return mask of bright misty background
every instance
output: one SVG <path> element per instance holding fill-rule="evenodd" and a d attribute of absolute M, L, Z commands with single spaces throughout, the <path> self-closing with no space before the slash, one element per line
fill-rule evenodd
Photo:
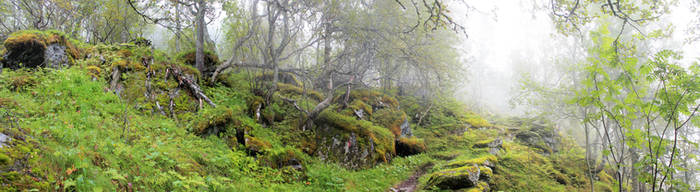
<path fill-rule="evenodd" d="M 468 71 L 468 76 L 464 77 L 462 89 L 458 90 L 456 97 L 469 105 L 475 110 L 482 112 L 509 115 L 527 115 L 526 107 L 518 107 L 517 103 L 513 103 L 512 99 L 518 96 L 519 88 L 519 82 L 525 74 L 542 81 L 557 81 L 554 70 L 557 59 L 569 57 L 576 54 L 582 58 L 580 51 L 574 49 L 580 46 L 575 38 L 565 37 L 557 32 L 551 20 L 551 10 L 547 8 L 549 0 L 525 0 L 509 1 L 475 0 L 466 2 L 458 0 L 450 2 L 449 9 L 456 22 L 466 27 L 466 36 L 461 34 L 462 47 L 457 47 L 462 55 L 461 59 Z M 693 20 L 693 15 L 689 8 L 690 0 L 681 0 L 673 9 L 670 14 L 663 15 L 657 23 L 673 23 L 675 28 L 672 39 L 659 46 L 683 51 L 684 58 L 681 64 L 688 65 L 698 58 L 698 53 L 691 51 L 700 49 L 700 44 L 696 41 L 688 41 L 691 36 L 686 33 Z M 167 40 L 172 38 L 172 34 L 159 26 L 155 26 L 153 32 L 147 36 L 154 41 L 155 46 L 162 49 L 167 49 Z M 221 27 L 222 17 L 220 16 L 208 26 L 210 35 L 219 44 L 224 41 Z"/>
<path fill-rule="evenodd" d="M 509 115 L 526 115 L 526 110 L 510 104 L 512 98 L 518 96 L 519 81 L 524 73 L 541 80 L 548 81 L 557 81 L 553 68 L 557 59 L 569 57 L 577 52 L 574 48 L 578 42 L 572 38 L 568 38 L 558 34 L 550 18 L 551 14 L 550 10 L 544 7 L 551 1 L 536 1 L 530 0 L 508 1 L 478 0 L 468 2 L 469 7 L 465 6 L 463 2 L 453 3 L 452 9 L 463 25 L 467 28 L 468 38 L 464 41 L 462 46 L 464 58 L 468 66 L 470 76 L 465 78 L 465 86 L 456 96 L 480 110 Z M 683 52 L 684 57 L 681 64 L 687 65 L 697 60 L 698 54 L 699 44 L 695 41 L 689 43 L 685 40 L 691 37 L 686 33 L 687 28 L 693 20 L 693 16 L 688 8 L 690 1 L 679 1 L 678 5 L 673 8 L 671 13 L 662 17 L 659 23 L 673 23 L 675 28 L 672 40 L 659 46 L 670 48 L 680 48 Z"/>

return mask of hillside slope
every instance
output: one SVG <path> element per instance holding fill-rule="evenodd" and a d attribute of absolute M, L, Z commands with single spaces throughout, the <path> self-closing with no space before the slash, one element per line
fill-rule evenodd
<path fill-rule="evenodd" d="M 514 118 L 486 120 L 452 99 L 446 98 L 435 100 L 433 106 L 428 107 L 425 100 L 367 88 L 352 90 L 345 101 L 344 92 L 337 92 L 330 107 L 322 112 L 312 126 L 306 129 L 302 110 L 309 110 L 323 99 L 321 94 L 307 88 L 291 74 L 284 74 L 278 86 L 279 91 L 267 99 L 265 87 L 269 75 L 258 71 L 232 71 L 221 76 L 211 83 L 191 66 L 191 54 L 186 53 L 172 57 L 151 48 L 142 41 L 118 45 L 84 45 L 57 32 L 25 31 L 13 34 L 3 43 L 0 82 L 0 190 L 82 191 L 360 191 L 421 190 L 518 191 L 590 191 L 582 149 L 556 133 L 551 125 L 539 120 Z M 605 171 L 596 171 L 595 186 L 597 191 L 609 190 L 613 181 Z M 208 66 L 215 66 L 219 60 L 210 54 Z"/>

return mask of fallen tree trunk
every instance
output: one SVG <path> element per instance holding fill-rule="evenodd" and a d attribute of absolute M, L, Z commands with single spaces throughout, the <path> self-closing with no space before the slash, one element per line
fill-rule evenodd
<path fill-rule="evenodd" d="M 193 79 L 182 73 L 182 72 L 179 68 L 175 67 L 170 67 L 169 71 L 177 81 L 178 81 L 179 85 L 184 87 L 188 90 L 199 100 L 203 100 L 213 107 L 217 107 L 216 106 L 203 92 L 200 87 Z"/>

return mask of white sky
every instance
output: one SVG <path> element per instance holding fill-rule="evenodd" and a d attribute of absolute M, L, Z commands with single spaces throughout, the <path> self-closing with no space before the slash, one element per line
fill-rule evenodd
<path fill-rule="evenodd" d="M 465 87 L 459 91 L 458 97 L 474 107 L 484 107 L 493 112 L 505 114 L 517 114 L 521 111 L 512 109 L 508 103 L 512 96 L 512 90 L 517 88 L 517 81 L 521 72 L 529 72 L 534 75 L 546 75 L 549 70 L 543 66 L 549 66 L 556 55 L 566 54 L 572 44 L 561 37 L 557 33 L 549 17 L 549 10 L 545 9 L 535 10 L 533 4 L 536 0 L 497 1 L 491 0 L 475 0 L 467 2 L 473 9 L 468 10 L 462 3 L 453 3 L 451 8 L 455 18 L 467 28 L 468 38 L 463 41 L 461 48 L 469 66 L 470 75 L 465 78 Z M 684 64 L 697 60 L 698 55 L 696 50 L 700 50 L 700 46 L 696 43 L 689 45 L 683 43 L 686 28 L 694 18 L 692 13 L 687 9 L 689 2 L 681 0 L 678 7 L 672 8 L 672 13 L 662 18 L 676 25 L 674 36 L 670 41 L 658 43 L 660 47 L 684 50 Z"/>

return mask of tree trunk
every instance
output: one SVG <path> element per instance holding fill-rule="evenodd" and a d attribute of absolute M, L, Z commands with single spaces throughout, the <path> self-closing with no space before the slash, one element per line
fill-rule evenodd
<path fill-rule="evenodd" d="M 594 192 L 594 175 L 591 168 L 591 150 L 589 138 L 589 129 L 588 124 L 584 122 L 585 139 L 585 148 L 586 152 L 585 155 L 585 159 L 587 167 L 587 175 L 589 180 L 591 192 Z"/>
<path fill-rule="evenodd" d="M 175 43 L 175 49 L 178 54 L 181 50 L 181 26 L 180 19 L 181 15 L 180 10 L 180 5 L 179 3 L 175 3 L 176 18 L 175 20 L 176 24 L 176 28 L 175 37 L 176 38 Z"/>
<path fill-rule="evenodd" d="M 197 35 L 196 42 L 196 51 L 195 66 L 200 72 L 204 70 L 204 40 L 204 29 L 206 24 L 204 20 L 204 14 L 206 9 L 204 0 L 198 0 L 198 8 L 196 18 Z"/>

